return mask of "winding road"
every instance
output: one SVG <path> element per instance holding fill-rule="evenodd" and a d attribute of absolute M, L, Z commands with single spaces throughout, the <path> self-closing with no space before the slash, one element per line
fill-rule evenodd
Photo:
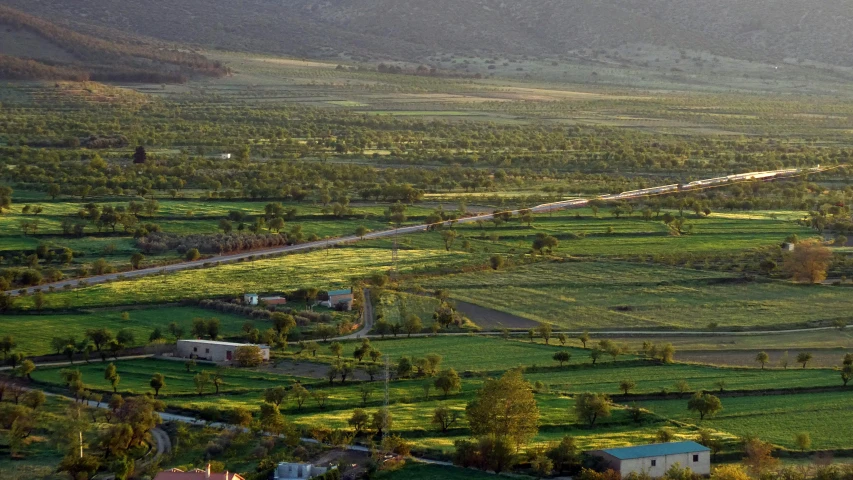
<path fill-rule="evenodd" d="M 488 213 L 430 224 L 422 224 L 372 232 L 360 237 L 355 235 L 332 238 L 295 245 L 277 247 L 247 251 L 164 266 L 152 267 L 123 272 L 92 276 L 84 279 L 71 279 L 25 288 L 27 289 L 5 291 L 9 295 L 16 296 L 22 290 L 29 294 L 50 288 L 59 289 L 97 284 L 120 279 L 128 279 L 200 268 L 221 264 L 233 263 L 252 258 L 263 256 L 304 252 L 363 241 L 390 237 L 425 231 L 435 226 L 448 226 L 494 220 L 496 213 Z M 829 169 L 817 167 L 806 169 L 789 169 L 746 173 L 713 178 L 697 181 L 684 185 L 668 185 L 614 194 L 600 196 L 593 200 L 607 202 L 620 201 L 652 196 L 717 187 L 736 182 L 759 180 L 770 181 L 810 173 L 815 173 Z M 547 213 L 565 209 L 586 207 L 592 199 L 572 199 L 530 207 L 533 213 Z M 505 214 L 518 215 L 521 209 L 499 212 Z"/>

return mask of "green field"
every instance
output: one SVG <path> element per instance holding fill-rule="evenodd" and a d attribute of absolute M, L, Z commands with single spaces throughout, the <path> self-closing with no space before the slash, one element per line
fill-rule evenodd
<path fill-rule="evenodd" d="M 71 292 L 56 292 L 47 295 L 48 305 L 98 306 L 173 301 L 188 298 L 201 298 L 228 295 L 238 295 L 248 292 L 264 292 L 289 291 L 306 287 L 316 287 L 324 290 L 349 286 L 353 281 L 377 272 L 385 273 L 391 267 L 391 257 L 389 251 L 366 244 L 362 246 L 302 253 L 220 266 L 208 269 L 184 271 L 167 275 L 160 275 L 131 280 L 123 280 L 88 287 Z M 438 264 L 449 263 L 454 265 L 483 261 L 482 255 L 469 254 L 439 250 L 402 250 L 400 254 L 399 269 L 403 272 L 419 271 Z"/>
<path fill-rule="evenodd" d="M 687 411 L 683 401 L 669 401 L 641 402 L 643 406 L 663 416 L 740 436 L 757 435 L 762 439 L 791 449 L 795 448 L 794 435 L 805 431 L 811 435 L 813 449 L 850 449 L 850 440 L 853 436 L 853 413 L 850 408 L 851 392 L 830 393 L 732 398 L 722 398 L 723 411 L 712 418 L 699 422 L 698 416 Z"/>
<path fill-rule="evenodd" d="M 73 337 L 78 341 L 82 340 L 87 329 L 96 328 L 107 328 L 114 334 L 123 329 L 130 329 L 134 335 L 134 344 L 127 347 L 145 345 L 154 329 L 159 327 L 166 338 L 169 334 L 166 327 L 173 321 L 183 327 L 185 332 L 189 332 L 194 318 L 218 318 L 221 322 L 221 335 L 226 337 L 240 335 L 242 324 L 248 321 L 246 317 L 192 307 L 162 306 L 151 306 L 138 309 L 123 310 L 117 309 L 64 314 L 20 315 L 3 315 L 0 319 L 0 336 L 11 335 L 15 338 L 17 345 L 16 351 L 28 355 L 44 355 L 57 352 L 52 350 L 50 342 L 53 337 Z M 129 320 L 122 320 L 121 315 L 124 310 L 129 313 Z"/>
<path fill-rule="evenodd" d="M 216 366 L 200 363 L 188 373 L 183 361 L 141 359 L 115 362 L 121 381 L 118 387 L 118 393 L 141 394 L 154 391 L 150 388 L 149 381 L 154 373 L 162 373 L 165 377 L 165 386 L 160 393 L 164 397 L 191 396 L 197 393 L 193 378 L 200 371 L 216 371 Z M 223 382 L 220 388 L 221 393 L 243 393 L 249 391 L 258 391 L 278 385 L 289 385 L 294 379 L 290 377 L 260 372 L 251 372 L 234 369 L 222 369 Z M 113 392 L 110 382 L 104 379 L 105 363 L 84 364 L 79 363 L 71 368 L 79 370 L 82 374 L 83 380 L 87 388 L 105 392 Z M 32 375 L 34 380 L 48 384 L 61 384 L 60 367 L 36 370 Z M 212 384 L 207 387 L 207 394 L 215 392 Z"/>
<path fill-rule="evenodd" d="M 421 281 L 420 285 L 430 290 L 441 288 L 448 290 L 453 298 L 571 330 L 594 329 L 704 329 L 714 321 L 722 328 L 743 327 L 774 329 L 822 324 L 829 325 L 835 319 L 846 318 L 853 305 L 846 290 L 836 288 L 801 286 L 784 282 L 760 280 L 746 284 L 731 274 L 645 264 L 610 262 L 566 262 L 539 263 L 500 271 L 488 271 L 445 276 Z"/>

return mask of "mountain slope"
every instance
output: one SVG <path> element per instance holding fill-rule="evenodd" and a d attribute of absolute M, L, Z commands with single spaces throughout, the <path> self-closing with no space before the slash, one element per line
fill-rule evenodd
<path fill-rule="evenodd" d="M 184 0 L 177 2 L 170 0 L 90 0 L 81 3 L 58 0 L 3 0 L 10 5 L 80 28 L 94 25 L 130 31 L 172 41 L 187 42 L 206 47 L 311 55 L 344 53 L 415 59 L 438 52 L 467 53 L 557 55 L 581 48 L 604 48 L 636 43 L 701 50 L 732 57 L 776 62 L 788 58 L 815 60 L 838 65 L 853 65 L 853 11 L 846 0 L 447 0 Z"/>
<path fill-rule="evenodd" d="M 178 51 L 157 45 L 138 42 L 121 42 L 79 33 L 34 16 L 0 5 L 0 78 L 15 79 L 28 79 L 113 80 L 143 82 L 182 82 L 189 76 L 197 74 L 218 76 L 227 73 L 226 69 L 217 63 L 209 61 L 201 55 Z"/>

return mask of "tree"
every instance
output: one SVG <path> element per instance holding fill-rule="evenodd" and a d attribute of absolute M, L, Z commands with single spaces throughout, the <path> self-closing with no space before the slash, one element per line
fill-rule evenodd
<path fill-rule="evenodd" d="M 277 386 L 270 388 L 266 389 L 264 392 L 263 398 L 265 402 L 273 404 L 278 407 L 287 399 L 288 393 L 286 388 L 282 386 Z"/>
<path fill-rule="evenodd" d="M 171 322 L 167 327 L 170 334 L 174 336 L 176 341 L 182 337 L 184 333 L 184 329 L 175 322 Z"/>
<path fill-rule="evenodd" d="M 690 387 L 687 381 L 683 379 L 680 379 L 675 382 L 674 387 L 675 391 L 679 394 L 679 398 L 686 393 L 690 391 Z"/>
<path fill-rule="evenodd" d="M 743 469 L 740 465 L 734 464 L 727 465 L 722 465 L 715 468 L 711 476 L 711 480 L 750 480 L 750 476 Z"/>
<path fill-rule="evenodd" d="M 674 438 L 674 434 L 671 429 L 665 427 L 658 430 L 655 435 L 656 441 L 658 443 L 667 443 L 671 442 Z"/>
<path fill-rule="evenodd" d="M 413 370 L 413 366 L 412 362 L 410 358 L 404 356 L 399 359 L 397 365 L 396 372 L 398 377 L 406 377 L 410 376 Z"/>
<path fill-rule="evenodd" d="M 809 449 L 811 445 L 811 441 L 810 434 L 806 432 L 801 432 L 796 434 L 794 438 L 794 442 L 801 451 L 805 451 Z"/>
<path fill-rule="evenodd" d="M 581 341 L 584 349 L 587 348 L 587 344 L 590 340 L 590 335 L 588 331 L 584 331 L 581 335 L 578 336 L 578 340 Z"/>
<path fill-rule="evenodd" d="M 826 279 L 826 273 L 832 258 L 832 253 L 830 249 L 822 244 L 819 240 L 806 240 L 797 243 L 795 250 L 790 254 L 786 258 L 783 265 L 783 270 L 790 275 L 795 282 L 804 283 L 819 283 Z"/>
<path fill-rule="evenodd" d="M 543 323 L 537 328 L 538 332 L 542 337 L 545 340 L 546 344 L 549 344 L 552 333 L 552 326 L 547 323 Z"/>
<path fill-rule="evenodd" d="M 284 335 L 288 333 L 290 329 L 294 328 L 296 324 L 294 317 L 291 315 L 279 312 L 273 312 L 270 316 L 274 328 L 279 335 Z"/>
<path fill-rule="evenodd" d="M 310 396 L 310 392 L 303 386 L 299 382 L 295 385 L 294 385 L 291 393 L 297 404 L 297 408 L 301 409 L 304 403 Z"/>
<path fill-rule="evenodd" d="M 845 387 L 853 377 L 853 365 L 847 364 L 843 366 L 841 372 L 841 377 Z"/>
<path fill-rule="evenodd" d="M 382 436 L 383 431 L 387 431 L 391 429 L 392 425 L 392 416 L 390 412 L 387 408 L 382 408 L 373 413 L 371 422 L 371 426 L 377 433 L 377 435 Z"/>
<path fill-rule="evenodd" d="M 259 346 L 255 345 L 245 345 L 235 348 L 234 360 L 239 367 L 250 368 L 260 366 L 264 361 L 264 356 Z"/>
<path fill-rule="evenodd" d="M 458 231 L 451 229 L 446 230 L 442 230 L 440 234 L 441 234 L 442 240 L 444 244 L 446 251 L 450 251 L 453 244 L 458 236 Z"/>
<path fill-rule="evenodd" d="M 403 323 L 403 327 L 405 332 L 407 333 L 407 337 L 411 337 L 412 333 L 418 333 L 423 330 L 422 320 L 416 315 L 412 314 L 407 316 Z"/>
<path fill-rule="evenodd" d="M 445 406 L 439 406 L 433 411 L 432 424 L 438 426 L 438 427 L 442 433 L 446 433 L 452 425 L 453 425 L 459 420 L 459 412 L 455 410 L 452 410 Z"/>
<path fill-rule="evenodd" d="M 563 364 L 569 361 L 571 357 L 570 353 L 566 351 L 557 351 L 553 356 L 554 361 L 558 361 L 562 368 Z"/>
<path fill-rule="evenodd" d="M 142 164 L 146 162 L 147 158 L 147 153 L 144 146 L 137 146 L 133 155 L 133 164 Z"/>
<path fill-rule="evenodd" d="M 604 394 L 585 393 L 580 395 L 576 399 L 574 408 L 577 417 L 584 420 L 592 428 L 598 419 L 611 416 L 611 405 L 609 397 Z"/>
<path fill-rule="evenodd" d="M 348 420 L 348 424 L 352 427 L 357 435 L 366 427 L 370 420 L 368 413 L 361 409 L 355 409 L 351 416 Z"/>
<path fill-rule="evenodd" d="M 36 410 L 40 407 L 46 402 L 46 397 L 43 391 L 37 390 L 30 390 L 23 394 L 22 401 L 21 399 L 22 404 L 31 409 Z"/>
<path fill-rule="evenodd" d="M 449 393 L 461 389 L 461 380 L 458 374 L 453 368 L 449 368 L 440 372 L 434 382 L 435 387 L 441 390 L 444 394 L 444 398 L 448 397 Z"/>
<path fill-rule="evenodd" d="M 757 354 L 755 358 L 756 362 L 760 363 L 762 370 L 765 368 L 765 364 L 769 361 L 769 355 L 765 352 L 762 351 Z"/>
<path fill-rule="evenodd" d="M 100 461 L 96 457 L 88 455 L 81 457 L 72 453 L 62 459 L 57 469 L 57 472 L 66 472 L 75 480 L 87 480 L 93 477 L 100 467 Z"/>
<path fill-rule="evenodd" d="M 592 361 L 592 364 L 595 365 L 599 359 L 603 356 L 605 352 L 599 348 L 595 347 L 590 350 L 590 357 Z"/>
<path fill-rule="evenodd" d="M 575 466 L 579 463 L 579 459 L 578 448 L 573 437 L 565 435 L 558 444 L 549 446 L 546 454 L 552 461 L 555 469 L 557 470 L 558 474 L 562 474 Z"/>
<path fill-rule="evenodd" d="M 218 339 L 221 326 L 221 321 L 217 318 L 210 318 L 205 325 L 206 334 L 213 340 L 217 340 Z"/>
<path fill-rule="evenodd" d="M 335 341 L 330 344 L 329 348 L 331 353 L 338 358 L 340 358 L 342 354 L 343 350 L 343 345 L 339 342 Z"/>
<path fill-rule="evenodd" d="M 207 371 L 202 371 L 194 376 L 193 380 L 195 385 L 196 391 L 200 397 L 203 393 L 203 392 L 211 380 L 210 375 Z"/>
<path fill-rule="evenodd" d="M 492 435 L 498 438 L 505 439 L 517 445 L 522 445 L 534 437 L 538 431 L 539 410 L 533 394 L 531 385 L 524 379 L 520 370 L 514 369 L 507 372 L 499 379 L 491 379 L 486 381 L 477 393 L 475 399 L 468 403 L 466 411 L 472 434 L 477 435 Z"/>
<path fill-rule="evenodd" d="M 154 389 L 156 398 L 159 394 L 159 392 L 165 385 L 165 377 L 159 373 L 155 373 L 149 382 L 151 387 Z"/>
<path fill-rule="evenodd" d="M 500 270 L 505 264 L 505 258 L 501 255 L 495 255 L 491 256 L 489 260 L 491 268 L 494 270 Z"/>
<path fill-rule="evenodd" d="M 556 248 L 559 244 L 559 240 L 555 237 L 552 236 L 545 233 L 538 233 L 533 241 L 532 247 L 535 252 L 542 253 L 544 252 L 550 254 L 554 248 Z"/>
<path fill-rule="evenodd" d="M 557 336 L 557 338 L 561 346 L 565 346 L 568 340 L 568 336 L 564 333 L 559 333 Z"/>
<path fill-rule="evenodd" d="M 632 390 L 637 387 L 636 386 L 636 382 L 629 380 L 625 379 L 627 380 L 622 380 L 619 385 L 619 389 L 626 395 Z"/>
<path fill-rule="evenodd" d="M 32 381 L 31 373 L 35 370 L 36 367 L 33 361 L 27 359 L 23 360 L 18 368 L 18 375 Z"/>
<path fill-rule="evenodd" d="M 688 402 L 688 410 L 697 412 L 700 416 L 700 420 L 704 420 L 705 416 L 712 416 L 722 410 L 722 403 L 720 399 L 712 394 L 697 392 Z"/>
<path fill-rule="evenodd" d="M 5 362 L 9 353 L 12 350 L 17 346 L 16 342 L 13 336 L 9 335 L 5 335 L 0 341 L 0 349 L 3 353 L 3 358 Z"/>
<path fill-rule="evenodd" d="M 120 378 L 116 367 L 114 363 L 110 363 L 105 370 L 104 379 L 110 381 L 113 388 L 114 394 L 117 390 L 117 387 L 119 383 Z"/>
<path fill-rule="evenodd" d="M 144 259 L 145 258 L 143 254 L 139 252 L 134 252 L 131 256 L 130 260 L 131 266 L 134 270 L 140 268 L 141 263 Z"/>
<path fill-rule="evenodd" d="M 358 391 L 362 401 L 362 406 L 366 406 L 369 399 L 373 392 L 372 387 L 368 384 L 361 384 Z"/>
<path fill-rule="evenodd" d="M 773 447 L 770 443 L 764 442 L 755 437 L 746 439 L 744 446 L 746 457 L 744 461 L 750 471 L 754 476 L 758 477 L 763 473 L 775 469 L 780 460 L 772 457 Z"/>
<path fill-rule="evenodd" d="M 497 435 L 488 435 L 480 438 L 478 447 L 482 463 L 481 468 L 485 470 L 491 470 L 498 474 L 511 468 L 515 464 L 516 460 L 511 439 Z"/>
<path fill-rule="evenodd" d="M 796 358 L 797 363 L 802 364 L 802 368 L 805 369 L 807 365 L 812 359 L 813 357 L 811 353 L 806 352 L 802 352 L 797 355 L 797 360 Z"/>
<path fill-rule="evenodd" d="M 199 250 L 196 248 L 190 248 L 185 254 L 185 259 L 188 261 L 195 261 L 199 259 L 201 255 L 200 254 Z"/>

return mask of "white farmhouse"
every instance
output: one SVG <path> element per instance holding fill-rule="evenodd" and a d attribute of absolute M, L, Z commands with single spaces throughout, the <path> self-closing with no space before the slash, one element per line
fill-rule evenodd
<path fill-rule="evenodd" d="M 324 467 L 320 467 L 309 464 L 297 463 L 279 463 L 274 472 L 274 480 L 300 480 L 313 478 L 324 474 L 331 469 L 330 468 Z"/>
<path fill-rule="evenodd" d="M 210 361 L 219 363 L 224 362 L 229 362 L 233 360 L 237 348 L 244 346 L 257 346 L 260 348 L 264 361 L 268 361 L 270 357 L 270 346 L 206 340 L 177 340 L 177 356 L 184 358 L 190 358 Z"/>
<path fill-rule="evenodd" d="M 654 478 L 663 477 L 668 469 L 677 463 L 682 468 L 689 468 L 695 473 L 701 475 L 710 475 L 710 449 L 692 441 L 685 441 L 600 450 L 588 452 L 592 455 L 602 458 L 609 468 L 620 473 L 622 479 L 632 473 L 646 473 Z"/>

